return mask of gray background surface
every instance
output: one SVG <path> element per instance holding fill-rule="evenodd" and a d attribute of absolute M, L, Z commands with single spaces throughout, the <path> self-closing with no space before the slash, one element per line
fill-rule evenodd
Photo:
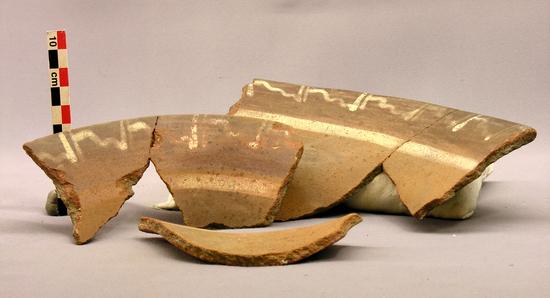
<path fill-rule="evenodd" d="M 0 108 L 0 166 L 0 297 L 118 296 L 259 297 L 335 297 L 349 296 L 548 297 L 550 293 L 550 122 L 550 1 L 155 1 L 6 1 L 0 2 Z M 43 207 L 52 183 L 21 149 L 22 144 L 51 133 L 51 124 L 45 31 L 67 29 L 69 72 L 73 127 L 148 115 L 209 113 L 224 114 L 241 96 L 241 87 L 258 78 L 322 87 L 331 87 L 413 99 L 506 119 L 536 128 L 539 134 L 533 143 L 501 159 L 483 187 L 475 215 L 465 222 L 360 213 L 365 220 L 339 242 L 309 259 L 293 265 L 261 268 L 245 268 L 208 264 L 188 256 L 157 236 L 140 232 L 136 227 L 141 215 L 181 223 L 181 214 L 152 210 L 148 206 L 165 200 L 168 192 L 151 167 L 134 189 L 136 193 L 122 208 L 118 215 L 103 227 L 90 243 L 80 246 L 73 244 L 70 217 L 47 217 Z M 311 219 L 275 224 L 262 230 L 282 229 L 324 222 L 341 214 L 333 213 Z"/>

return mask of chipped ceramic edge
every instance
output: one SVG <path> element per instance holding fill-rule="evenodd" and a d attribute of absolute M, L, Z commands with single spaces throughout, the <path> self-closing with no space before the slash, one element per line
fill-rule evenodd
<path fill-rule="evenodd" d="M 377 213 L 411 215 L 405 205 L 401 202 L 395 184 L 383 171 L 367 184 L 360 189 L 357 193 L 347 198 L 344 204 L 353 209 L 368 212 Z M 476 208 L 479 195 L 483 181 L 493 172 L 494 164 L 490 164 L 484 171 L 481 176 L 460 189 L 450 200 L 432 209 L 426 216 L 431 217 L 445 219 L 466 219 L 472 216 Z"/>
<path fill-rule="evenodd" d="M 74 190 L 74 186 L 65 179 L 63 174 L 57 167 L 61 161 L 67 160 L 72 163 L 77 162 L 82 154 L 80 147 L 73 149 L 72 142 L 68 142 L 67 135 L 72 136 L 76 132 L 78 139 L 90 138 L 94 142 L 101 147 L 112 145 L 125 149 L 128 141 L 126 130 L 133 132 L 150 127 L 140 120 L 148 118 L 155 119 L 152 127 L 151 138 L 148 151 L 149 159 L 144 167 L 127 174 L 116 181 L 128 194 L 122 204 L 134 194 L 132 188 L 140 179 L 143 173 L 150 164 L 151 150 L 154 144 L 154 134 L 160 116 L 143 117 L 126 119 L 108 122 L 77 128 L 64 132 L 39 138 L 24 144 L 23 148 L 29 156 L 45 173 L 52 181 L 57 189 L 48 194 L 45 208 L 49 215 L 63 215 L 56 204 L 60 204 L 67 209 L 66 213 L 70 216 L 73 226 L 73 237 L 76 244 L 84 244 L 94 237 L 101 227 L 105 225 L 110 219 L 118 214 L 118 210 L 108 218 L 91 233 L 84 235 L 80 232 L 82 225 L 82 215 L 80 197 Z M 52 138 L 52 136 L 59 139 L 66 151 L 56 156 L 52 156 L 46 153 L 35 153 L 29 144 L 45 138 Z M 100 138 L 90 129 L 98 125 L 108 125 L 111 124 L 120 124 L 121 134 L 121 140 L 112 137 Z M 280 206 L 282 198 L 303 151 L 303 146 L 300 141 L 300 147 L 296 155 L 295 160 L 278 193 L 279 201 L 273 208 L 272 218 Z M 275 129 L 293 131 L 291 127 L 281 123 L 274 122 Z M 236 116 L 205 114 L 200 115 L 243 118 Z M 166 209 L 163 204 L 152 206 L 158 209 Z M 179 210 L 174 201 L 173 210 Z M 61 202 L 56 202 L 59 196 Z M 127 124 L 127 130 L 123 124 Z"/>
<path fill-rule="evenodd" d="M 195 225 L 187 221 L 184 214 L 184 222 L 189 225 L 201 228 L 210 228 L 219 227 L 235 229 L 242 228 L 260 227 L 269 225 L 273 222 L 282 202 L 287 189 L 293 177 L 294 172 L 303 154 L 303 144 L 300 137 L 290 125 L 275 121 L 269 121 L 261 119 L 263 124 L 261 128 L 262 132 L 278 131 L 284 133 L 286 139 L 282 140 L 286 147 L 296 149 L 294 160 L 288 169 L 288 171 L 280 183 L 270 182 L 271 187 L 277 190 L 276 198 L 273 196 L 274 202 L 265 213 L 264 220 L 255 222 L 251 224 L 235 225 L 229 225 L 223 222 L 211 222 L 207 225 Z M 167 210 L 180 211 L 184 213 L 183 209 L 179 206 L 174 197 L 173 192 L 174 183 L 168 183 L 159 171 L 157 164 L 153 155 L 153 151 L 159 148 L 162 142 L 156 141 L 152 144 L 150 151 L 150 160 L 155 166 L 157 174 L 164 182 L 170 194 L 166 202 L 152 205 L 151 207 L 158 210 Z M 244 117 L 232 115 L 198 114 L 193 114 L 193 121 L 196 122 L 199 116 L 206 117 L 235 118 L 250 121 L 250 117 Z M 185 136 L 185 140 L 189 140 L 190 149 L 199 147 L 199 141 L 195 126 L 191 136 Z M 257 134 L 255 140 L 248 143 L 251 149 L 255 149 L 261 134 Z M 219 124 L 227 123 L 227 120 L 210 119 L 209 123 Z M 297 142 L 285 141 L 289 136 L 293 136 L 297 138 Z M 234 137 L 240 136 L 240 132 L 230 132 L 229 135 Z M 157 118 L 165 117 L 182 116 L 180 115 L 161 115 Z M 242 189 L 236 193 L 245 193 L 246 189 Z M 154 130 L 153 134 L 155 139 L 159 137 Z M 201 147 L 205 146 L 203 138 L 202 143 Z M 157 119 L 157 123 L 161 120 Z M 159 126 L 155 125 L 155 129 Z M 209 176 L 214 177 L 214 175 Z"/>
<path fill-rule="evenodd" d="M 476 167 L 474 168 L 460 180 L 441 197 L 425 204 L 425 205 L 416 212 L 411 215 L 418 219 L 422 219 L 428 215 L 431 211 L 452 199 L 462 188 L 466 187 L 484 175 L 487 168 L 490 168 L 490 172 L 494 171 L 490 167 L 498 160 L 509 153 L 526 145 L 535 140 L 537 133 L 535 129 L 525 126 L 527 128 L 520 133 L 511 136 L 494 147 L 491 153 L 487 154 L 480 162 L 478 162 Z"/>
<path fill-rule="evenodd" d="M 160 235 L 172 244 L 192 256 L 208 262 L 228 265 L 241 266 L 262 266 L 285 265 L 297 262 L 314 254 L 342 239 L 352 227 L 363 221 L 359 215 L 352 213 L 340 218 L 320 224 L 298 228 L 283 230 L 266 232 L 248 233 L 231 233 L 197 228 L 174 224 L 146 217 L 142 217 L 138 226 L 141 231 Z M 221 247 L 201 247 L 177 233 L 173 228 L 188 229 L 207 234 L 229 236 L 237 242 L 242 234 L 251 237 L 286 234 L 290 239 L 293 234 L 297 234 L 304 231 L 316 229 L 327 229 L 325 234 L 312 243 L 298 247 L 291 248 L 289 251 L 284 251 L 265 254 L 258 253 L 238 254 L 223 252 Z M 289 245 L 292 245 L 294 241 L 289 240 Z"/>
<path fill-rule="evenodd" d="M 407 206 L 403 205 L 407 210 L 404 212 L 397 207 L 397 214 L 406 213 L 418 219 L 428 216 L 440 218 L 454 218 L 454 214 L 450 217 L 439 211 L 445 208 L 438 208 L 457 196 L 457 193 L 475 183 L 488 167 L 501 157 L 533 141 L 536 137 L 536 130 L 526 126 L 517 124 L 526 129 L 522 132 L 511 136 L 499 144 L 481 160 L 472 162 L 457 155 L 456 156 L 460 161 L 465 160 L 469 162 L 468 168 L 472 170 L 453 185 L 447 192 L 440 197 L 427 202 L 419 209 L 413 212 Z M 241 107 L 243 97 L 254 97 L 254 85 L 261 85 L 270 91 L 280 94 L 285 97 L 292 98 L 297 102 L 306 102 L 303 92 L 305 87 L 311 94 L 311 88 L 322 94 L 325 101 L 338 103 L 342 107 L 354 111 L 364 108 L 368 97 L 365 93 L 361 94 L 353 104 L 346 103 L 340 98 L 331 98 L 326 90 L 337 90 L 347 92 L 355 91 L 312 87 L 288 83 L 269 81 L 255 78 L 252 83 L 245 85 L 242 89 L 242 97 L 230 109 L 228 114 L 278 121 L 285 119 L 291 123 L 295 122 L 299 124 L 310 123 L 302 119 L 297 119 L 283 115 L 269 113 L 269 111 L 257 110 L 251 110 Z M 321 212 L 341 203 L 354 194 L 380 174 L 372 172 L 367 174 L 360 184 L 346 193 L 337 201 L 331 205 L 324 208 L 319 208 L 302 216 L 289 218 L 284 220 L 307 217 Z M 392 146 L 402 141 L 388 135 L 380 136 L 375 133 L 370 139 L 384 141 L 379 145 Z M 271 86 L 271 82 L 300 86 L 298 93 L 289 93 L 281 88 Z M 356 135 L 360 139 L 372 132 L 353 129 L 348 127 L 343 136 Z M 414 136 L 397 147 L 396 151 L 409 143 L 413 143 Z M 470 120 L 455 126 L 452 131 L 461 129 Z M 380 100 L 379 107 L 384 108 L 384 97 L 373 96 Z M 444 117 L 461 110 L 451 109 Z M 465 218 L 470 217 L 473 211 L 465 214 Z M 463 198 L 464 192 L 458 196 Z M 348 130 L 356 133 L 351 135 Z M 384 161 L 380 166 L 383 170 Z M 318 132 L 314 128 L 311 132 Z M 298 126 L 305 127 L 303 124 Z M 415 153 L 412 151 L 406 153 Z M 411 101 L 415 100 L 405 99 Z"/>

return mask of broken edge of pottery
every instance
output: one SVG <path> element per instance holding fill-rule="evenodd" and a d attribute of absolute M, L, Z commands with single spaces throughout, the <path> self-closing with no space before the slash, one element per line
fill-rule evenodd
<path fill-rule="evenodd" d="M 231 107 L 228 114 L 276 121 L 291 125 L 301 137 L 304 145 L 304 152 L 276 219 L 282 221 L 309 216 L 331 208 L 357 192 L 383 171 L 395 184 L 400 200 L 414 217 L 421 219 L 433 209 L 451 199 L 457 191 L 482 175 L 486 167 L 504 155 L 534 140 L 537 134 L 533 128 L 504 120 L 417 101 L 345 90 L 319 88 L 257 79 L 243 87 L 243 97 Z"/>
<path fill-rule="evenodd" d="M 371 181 L 363 187 L 355 194 L 347 198 L 343 204 L 353 209 L 368 212 L 378 213 L 411 215 L 409 211 L 405 206 L 400 199 L 395 185 L 383 171 Z M 455 193 L 454 197 L 433 209 L 425 216 L 444 219 L 466 219 L 473 215 L 477 205 L 477 201 L 483 181 L 493 170 L 493 163 L 485 169 L 482 175 L 459 190 Z"/>
<path fill-rule="evenodd" d="M 149 233 L 157 233 L 172 244 L 190 255 L 208 262 L 239 266 L 260 266 L 283 265 L 294 263 L 308 257 L 333 244 L 343 238 L 351 228 L 361 222 L 362 218 L 356 214 L 350 214 L 338 219 L 316 225 L 292 229 L 266 232 L 238 233 L 209 230 L 174 224 L 146 217 L 142 218 L 138 226 L 141 231 Z"/>
<path fill-rule="evenodd" d="M 132 188 L 139 180 L 149 164 L 149 149 L 153 141 L 152 134 L 157 118 L 154 116 L 116 121 L 79 128 L 47 136 L 24 144 L 23 148 L 32 159 L 46 174 L 53 182 L 60 197 L 67 209 L 73 224 L 73 234 L 76 244 L 83 244 L 90 240 L 103 225 L 117 214 L 123 203 L 134 194 Z"/>
<path fill-rule="evenodd" d="M 117 214 L 123 203 L 133 195 L 132 186 L 137 183 L 152 160 L 159 174 L 174 196 L 187 224 L 197 226 L 249 227 L 271 224 L 279 208 L 286 189 L 304 148 L 299 137 L 290 126 L 277 122 L 224 115 L 175 115 L 144 117 L 93 125 L 51 135 L 23 144 L 24 150 L 52 181 L 71 218 L 73 225 L 73 236 L 77 244 L 83 244 L 90 240 L 102 226 Z"/>
<path fill-rule="evenodd" d="M 196 227 L 221 227 L 236 228 L 264 226 L 272 222 L 281 204 L 284 194 L 303 151 L 301 139 L 290 126 L 266 120 L 224 115 L 168 115 L 159 117 L 155 130 L 155 140 L 151 149 L 151 159 L 159 175 L 167 186 L 183 216 L 186 225 Z"/>

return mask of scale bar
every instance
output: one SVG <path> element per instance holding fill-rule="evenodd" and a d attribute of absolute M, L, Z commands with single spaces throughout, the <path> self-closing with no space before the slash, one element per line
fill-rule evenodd
<path fill-rule="evenodd" d="M 48 31 L 47 34 L 50 83 L 51 103 L 52 123 L 53 133 L 56 133 L 69 130 L 71 129 L 71 122 L 70 103 L 69 90 L 68 65 L 66 35 L 66 31 Z"/>

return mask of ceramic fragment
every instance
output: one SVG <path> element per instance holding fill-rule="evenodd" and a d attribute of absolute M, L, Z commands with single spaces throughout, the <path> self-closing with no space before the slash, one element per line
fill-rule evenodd
<path fill-rule="evenodd" d="M 395 185 L 389 177 L 383 171 L 371 181 L 363 187 L 355 194 L 347 198 L 344 203 L 351 208 L 368 212 L 411 215 L 409 211 L 399 198 Z M 483 180 L 493 171 L 493 164 L 485 169 L 482 175 L 459 190 L 451 199 L 433 209 L 425 216 L 432 217 L 450 219 L 467 219 L 473 214 L 477 205 L 477 201 Z"/>
<path fill-rule="evenodd" d="M 411 100 L 343 90 L 318 88 L 263 80 L 256 80 L 243 88 L 243 96 L 230 110 L 228 114 L 277 121 L 293 126 L 302 139 L 304 146 L 304 151 L 276 220 L 288 220 L 315 214 L 338 204 L 357 191 L 383 171 L 395 183 L 400 199 L 414 217 L 423 218 L 429 211 L 453 197 L 455 192 L 480 176 L 487 165 L 513 150 L 534 140 L 537 132 L 530 127 L 490 117 Z"/>
<path fill-rule="evenodd" d="M 141 178 L 151 158 L 159 174 L 175 197 L 186 223 L 195 226 L 212 226 L 243 227 L 267 225 L 272 222 L 302 152 L 302 143 L 290 126 L 270 121 L 223 115 L 176 115 L 172 116 L 147 117 L 100 124 L 55 134 L 24 144 L 25 151 L 45 172 L 52 180 L 62 201 L 66 205 L 73 224 L 73 235 L 77 244 L 86 243 L 111 218 L 117 214 L 124 201 L 134 194 L 131 187 Z M 47 208 L 51 209 L 53 200 L 49 200 Z"/>
<path fill-rule="evenodd" d="M 136 184 L 149 164 L 149 151 L 152 141 L 152 134 L 157 117 L 145 117 L 100 124 L 76 129 L 51 135 L 26 143 L 23 147 L 26 152 L 53 182 L 60 197 L 67 209 L 73 224 L 73 236 L 77 244 L 83 244 L 92 238 L 96 233 L 108 220 L 116 215 L 124 202 L 133 195 L 132 186 Z"/>
<path fill-rule="evenodd" d="M 160 116 L 154 133 L 155 139 L 151 152 L 151 160 L 155 166 L 159 175 L 168 187 L 177 205 L 183 214 L 184 221 L 187 225 L 197 227 L 220 226 L 234 228 L 243 227 L 262 226 L 270 224 L 279 208 L 287 186 L 302 152 L 302 144 L 299 138 L 289 126 L 270 121 L 223 115 L 174 115 L 172 116 Z"/>
<path fill-rule="evenodd" d="M 351 228 L 362 221 L 361 217 L 356 214 L 351 214 L 341 218 L 324 223 L 316 225 L 292 229 L 266 232 L 238 233 L 209 230 L 196 228 L 164 222 L 159 220 L 143 217 L 139 224 L 139 229 L 145 232 L 158 234 L 183 251 L 193 256 L 208 262 L 242 266 L 259 266 L 282 265 L 290 264 L 299 261 L 316 253 L 343 238 Z"/>

